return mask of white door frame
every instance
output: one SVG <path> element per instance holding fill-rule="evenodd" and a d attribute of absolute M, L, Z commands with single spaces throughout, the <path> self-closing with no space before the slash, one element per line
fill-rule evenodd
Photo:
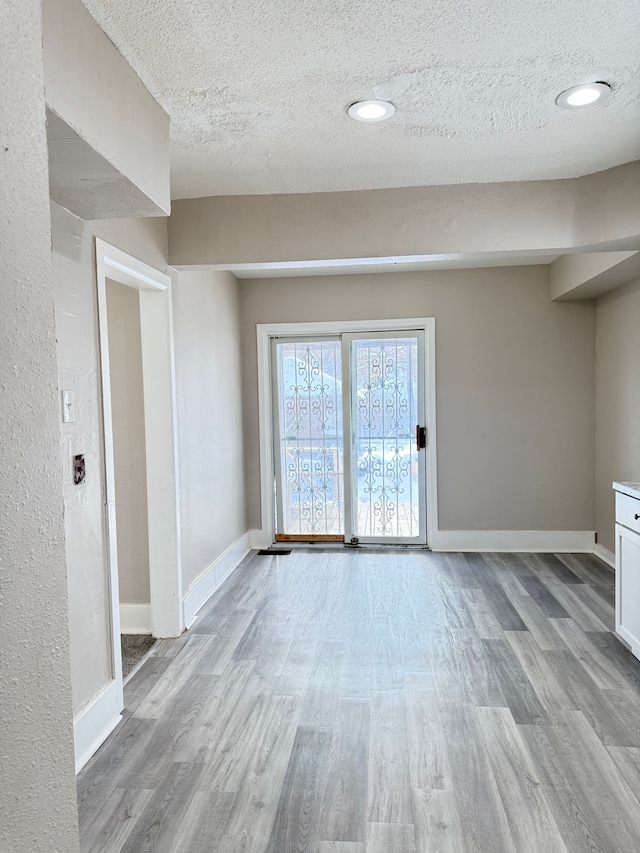
<path fill-rule="evenodd" d="M 425 332 L 425 410 L 427 434 L 426 459 L 426 508 L 427 546 L 432 542 L 432 534 L 438 530 L 437 483 L 435 359 L 435 318 L 410 318 L 367 321 L 349 321 L 257 324 L 257 344 L 260 456 L 261 530 L 252 540 L 253 547 L 269 547 L 274 541 L 274 487 L 275 469 L 272 412 L 273 396 L 271 358 L 271 338 L 278 337 L 321 335 L 328 336 L 349 333 L 366 333 L 420 330 Z"/>
<path fill-rule="evenodd" d="M 109 578 L 113 676 L 122 691 L 122 682 L 115 498 L 115 479 L 106 290 L 107 278 L 129 286 L 139 291 L 141 332 L 147 486 L 151 621 L 151 630 L 154 637 L 177 637 L 184 631 L 179 531 L 179 502 L 172 306 L 170 277 L 101 240 L 95 239 L 96 257 L 105 465 L 105 497 Z"/>

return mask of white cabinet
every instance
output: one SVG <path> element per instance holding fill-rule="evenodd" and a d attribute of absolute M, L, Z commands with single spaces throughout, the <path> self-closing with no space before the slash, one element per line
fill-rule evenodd
<path fill-rule="evenodd" d="M 633 495 L 617 493 L 616 498 L 616 543 L 615 547 L 616 565 L 616 633 L 629 644 L 634 655 L 640 659 L 640 500 Z"/>

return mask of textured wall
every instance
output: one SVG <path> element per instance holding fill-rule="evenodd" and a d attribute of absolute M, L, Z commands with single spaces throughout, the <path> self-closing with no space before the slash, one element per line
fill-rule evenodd
<path fill-rule="evenodd" d="M 59 388 L 75 392 L 76 422 L 62 425 L 62 440 L 67 568 L 74 714 L 78 714 L 112 677 L 109 628 L 108 581 L 106 570 L 106 540 L 104 510 L 104 462 L 97 315 L 97 300 L 91 232 L 85 223 L 56 205 L 52 205 L 52 239 Z M 86 466 L 86 482 L 76 486 L 73 482 L 72 457 L 84 453 Z"/>
<path fill-rule="evenodd" d="M 110 375 L 116 499 L 117 555 L 118 559 L 119 599 L 121 603 L 146 604 L 150 603 L 147 497 L 145 434 L 139 290 L 108 279 L 106 289 L 107 301 Z"/>
<path fill-rule="evenodd" d="M 174 322 L 181 500 L 182 559 L 184 589 L 233 543 L 247 531 L 244 486 L 244 458 L 240 358 L 239 283 L 229 272 L 201 272 L 197 273 L 180 273 L 174 286 Z"/>
<path fill-rule="evenodd" d="M 256 323 L 413 317 L 436 317 L 439 524 L 441 529 L 483 530 L 594 530 L 594 305 L 550 303 L 548 267 L 515 267 L 495 269 L 255 280 L 241 282 L 241 309 L 243 338 L 247 483 L 250 528 L 260 527 L 256 341 Z"/>
<path fill-rule="evenodd" d="M 600 298 L 597 303 L 596 346 L 596 448 L 597 470 L 596 517 L 599 543 L 609 550 L 614 551 L 614 532 L 615 504 L 612 482 L 616 480 L 640 481 L 640 279 Z"/>
<path fill-rule="evenodd" d="M 0 5 L 0 116 L 0 276 L 2 280 L 0 320 L 2 403 L 0 417 L 3 451 L 0 458 L 0 526 L 2 542 L 0 553 L 0 706 L 2 753 L 0 765 L 0 852 L 5 853 L 71 853 L 78 850 L 76 793 L 74 771 L 68 621 L 60 451 L 60 409 L 57 378 L 52 282 L 40 10 L 38 0 L 10 0 Z"/>
<path fill-rule="evenodd" d="M 166 218 L 84 222 L 53 203 L 52 208 L 56 321 L 60 386 L 76 392 L 76 423 L 63 425 L 65 476 L 65 517 L 74 714 L 78 715 L 111 678 L 110 642 L 108 627 L 108 583 L 104 521 L 104 471 L 96 295 L 96 281 L 93 236 L 98 236 L 157 268 L 166 270 Z M 74 486 L 71 481 L 70 461 L 73 454 L 84 452 L 87 464 L 87 480 L 84 486 Z"/>

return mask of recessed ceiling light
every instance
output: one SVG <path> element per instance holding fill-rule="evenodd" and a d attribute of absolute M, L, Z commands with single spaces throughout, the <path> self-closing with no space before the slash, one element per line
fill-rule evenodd
<path fill-rule="evenodd" d="M 372 122 L 381 121 L 391 117 L 395 111 L 395 107 L 390 102 L 379 100 L 368 100 L 356 102 L 349 107 L 348 112 L 349 116 L 354 119 L 365 122 Z"/>
<path fill-rule="evenodd" d="M 605 103 L 611 97 L 612 91 L 610 85 L 604 82 L 594 82 L 596 83 L 585 84 L 573 87 L 562 92 L 556 99 L 556 103 L 561 107 L 570 109 L 574 109 L 592 105 Z"/>

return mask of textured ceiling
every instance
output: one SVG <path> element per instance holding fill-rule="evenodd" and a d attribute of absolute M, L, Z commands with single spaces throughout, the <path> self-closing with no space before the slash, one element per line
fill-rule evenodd
<path fill-rule="evenodd" d="M 172 122 L 172 196 L 178 198 L 233 194 L 312 192 L 456 183 L 548 179 L 578 176 L 640 158 L 640 6 L 633 0 L 348 0 L 84 0 L 86 6 L 170 115 Z M 582 110 L 559 110 L 553 100 L 562 89 L 595 79 L 610 81 L 616 92 L 608 105 Z M 366 124 L 348 119 L 346 109 L 352 101 L 376 97 L 393 101 L 397 114 L 386 123 Z"/>

